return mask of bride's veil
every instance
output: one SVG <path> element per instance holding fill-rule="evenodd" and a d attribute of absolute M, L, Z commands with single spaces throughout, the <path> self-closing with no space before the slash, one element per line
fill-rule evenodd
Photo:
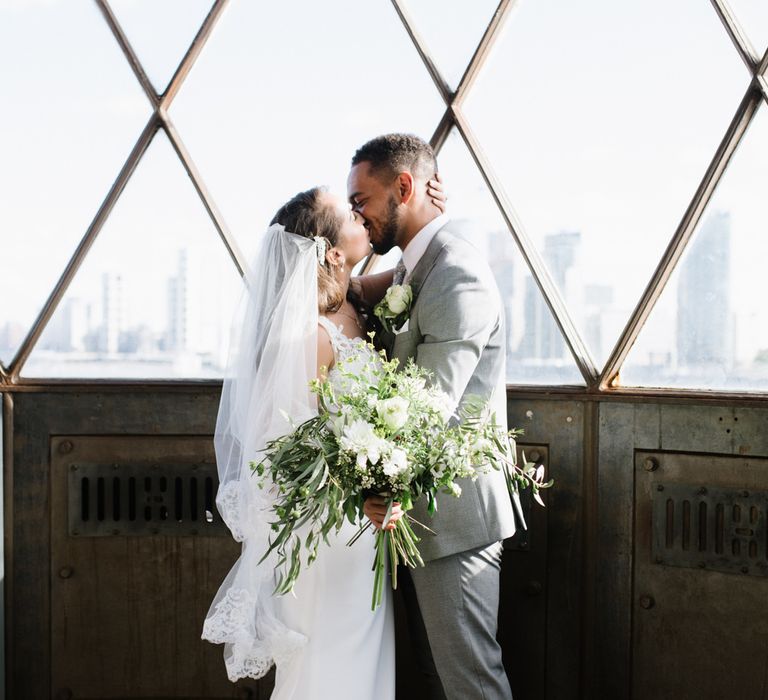
<path fill-rule="evenodd" d="M 266 674 L 273 664 L 287 659 L 307 641 L 303 635 L 286 627 L 280 619 L 272 592 L 275 586 L 273 557 L 258 564 L 268 545 L 273 497 L 269 488 L 260 488 L 248 462 L 261 459 L 266 442 L 291 430 L 286 414 L 295 425 L 311 417 L 316 411 L 314 398 L 309 390 L 309 382 L 316 374 L 317 330 L 317 255 L 315 241 L 288 232 L 277 223 L 268 229 L 252 267 L 246 272 L 243 296 L 233 324 L 230 356 L 225 376 L 215 434 L 215 448 L 220 482 L 216 505 L 236 540 L 242 542 L 242 554 L 219 589 L 204 622 L 202 639 L 225 644 L 224 657 L 230 681 L 245 677 L 258 678 Z"/>

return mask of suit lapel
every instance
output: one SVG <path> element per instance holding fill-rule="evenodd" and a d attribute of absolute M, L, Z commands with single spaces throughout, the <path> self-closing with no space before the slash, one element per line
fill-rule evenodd
<path fill-rule="evenodd" d="M 434 266 L 441 251 L 448 241 L 450 236 L 446 230 L 447 223 L 433 237 L 424 253 L 416 265 L 412 274 L 408 282 L 411 287 L 415 304 L 421 287 Z"/>

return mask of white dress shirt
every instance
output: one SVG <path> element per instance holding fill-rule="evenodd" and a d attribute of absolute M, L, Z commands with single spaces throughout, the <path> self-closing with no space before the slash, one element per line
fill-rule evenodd
<path fill-rule="evenodd" d="M 402 260 L 406 270 L 404 282 L 408 281 L 413 271 L 426 250 L 435 234 L 449 221 L 448 215 L 443 213 L 432 220 L 417 233 L 411 240 L 402 252 Z"/>

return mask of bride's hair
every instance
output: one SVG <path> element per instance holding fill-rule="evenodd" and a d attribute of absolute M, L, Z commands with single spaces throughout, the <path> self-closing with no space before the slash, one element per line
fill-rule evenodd
<path fill-rule="evenodd" d="M 271 221 L 272 225 L 279 224 L 285 227 L 286 231 L 311 239 L 318 237 L 325 238 L 329 248 L 337 245 L 342 222 L 337 212 L 330 206 L 323 203 L 321 196 L 326 190 L 322 187 L 314 187 L 296 195 L 279 209 Z M 344 288 L 335 275 L 327 260 L 323 259 L 318 265 L 318 306 L 321 314 L 338 310 L 344 301 Z"/>

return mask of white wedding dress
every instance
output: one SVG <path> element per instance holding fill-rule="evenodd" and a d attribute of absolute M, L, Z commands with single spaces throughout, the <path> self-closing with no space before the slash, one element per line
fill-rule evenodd
<path fill-rule="evenodd" d="M 292 594 L 277 598 L 277 613 L 287 627 L 305 635 L 308 641 L 289 661 L 277 664 L 276 683 L 272 700 L 395 700 L 395 666 L 394 627 L 391 588 L 386 584 L 382 603 L 375 612 L 371 611 L 373 580 L 374 532 L 366 532 L 351 548 L 345 545 L 359 528 L 346 521 L 339 533 L 329 535 L 330 546 L 322 544 L 316 560 L 310 567 L 303 567 Z M 320 316 L 319 321 L 331 337 L 336 363 L 345 359 L 353 369 L 357 362 L 362 369 L 374 353 L 362 339 L 351 339 L 327 318 Z M 338 393 L 344 392 L 344 379 L 334 367 L 330 370 L 329 379 Z"/>

